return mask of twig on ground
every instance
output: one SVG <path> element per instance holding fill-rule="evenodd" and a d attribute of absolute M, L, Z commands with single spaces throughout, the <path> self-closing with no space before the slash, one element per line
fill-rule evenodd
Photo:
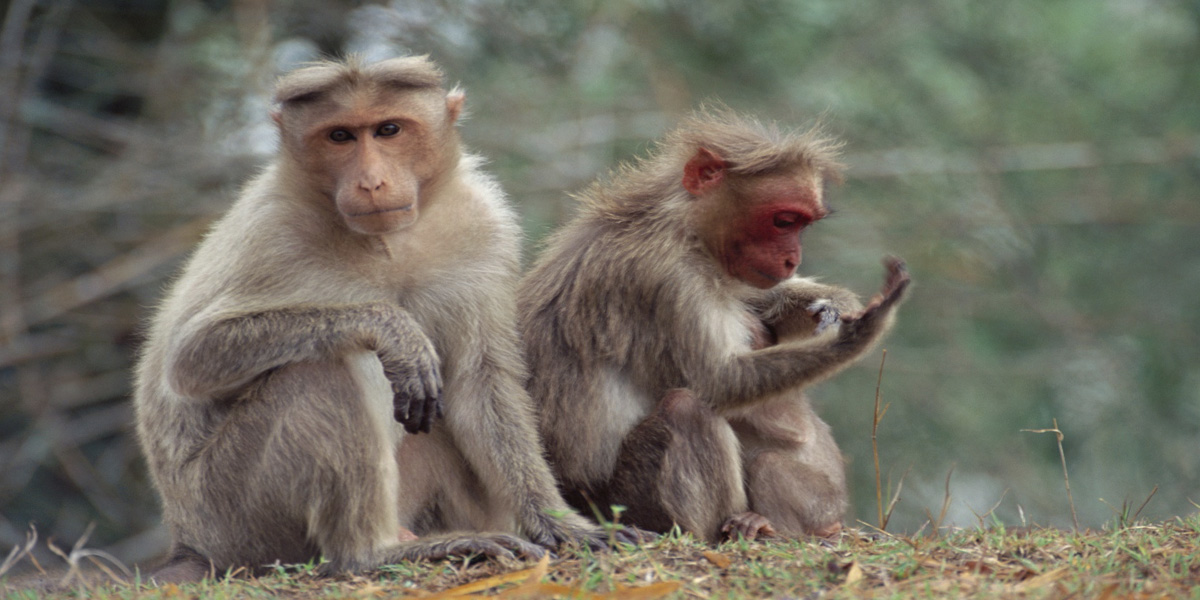
<path fill-rule="evenodd" d="M 937 518 L 933 519 L 932 515 L 926 508 L 926 513 L 932 527 L 935 536 L 938 536 L 951 502 L 950 481 L 955 465 L 952 465 L 945 478 L 944 491 L 944 499 Z"/>
<path fill-rule="evenodd" d="M 19 544 L 15 545 L 8 555 L 0 565 L 0 578 L 26 556 L 29 555 L 35 546 L 38 538 L 36 528 L 31 524 L 24 544 Z"/>
<path fill-rule="evenodd" d="M 76 542 L 69 553 L 65 552 L 50 541 L 47 542 L 49 549 L 68 563 L 69 569 L 60 581 L 59 586 L 68 587 L 77 581 L 84 582 L 83 576 L 79 566 L 81 559 L 87 558 L 116 582 L 121 583 L 133 577 L 132 572 L 116 558 L 110 554 L 101 550 L 85 549 L 84 546 L 94 529 L 95 523 L 90 523 L 84 533 Z M 121 570 L 127 578 L 123 579 L 98 560 L 98 558 L 102 558 Z"/>
<path fill-rule="evenodd" d="M 1052 419 L 1053 428 L 1049 429 L 1039 429 L 1035 430 L 1029 429 L 1021 430 L 1025 432 L 1038 433 L 1054 433 L 1056 437 L 1058 450 L 1064 474 L 1064 481 L 1073 520 L 1074 529 L 1077 533 L 1080 529 L 1075 506 L 1069 483 L 1069 478 L 1062 443 L 1064 439 L 1064 435 L 1058 427 L 1056 418 Z"/>
<path fill-rule="evenodd" d="M 1157 492 L 1159 488 L 1158 485 L 1155 485 L 1151 492 L 1135 512 L 1130 521 L 1136 521 L 1141 512 L 1154 496 Z"/>
<path fill-rule="evenodd" d="M 875 397 L 874 410 L 871 437 L 873 456 L 874 460 L 878 522 L 880 530 L 886 530 L 886 524 L 883 507 L 881 477 L 877 438 L 878 426 L 889 406 L 885 404 L 881 412 L 880 408 L 881 398 L 881 387 L 884 364 L 886 360 L 887 350 L 883 349 L 882 354 Z"/>

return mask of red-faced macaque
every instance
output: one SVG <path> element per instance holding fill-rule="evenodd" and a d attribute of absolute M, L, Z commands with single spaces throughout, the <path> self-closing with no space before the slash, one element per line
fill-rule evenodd
<path fill-rule="evenodd" d="M 668 135 L 648 157 L 617 170 L 579 195 L 579 214 L 552 236 L 518 291 L 519 320 L 530 368 L 529 386 L 551 463 L 566 498 L 577 507 L 625 505 L 624 522 L 661 532 L 672 523 L 709 541 L 734 536 L 836 532 L 845 504 L 844 466 L 827 426 L 816 417 L 801 390 L 834 374 L 867 352 L 885 333 L 910 281 L 902 262 L 890 259 L 882 292 L 863 309 L 851 292 L 795 276 L 801 257 L 800 234 L 829 213 L 823 197 L 824 182 L 839 175 L 835 144 L 815 131 L 791 134 L 722 109 L 699 112 Z"/>
<path fill-rule="evenodd" d="M 462 152 L 455 124 L 465 100 L 461 91 L 445 91 L 441 72 L 428 59 L 408 56 L 368 65 L 356 60 L 315 64 L 282 77 L 277 85 L 279 155 L 254 179 L 199 246 L 154 316 L 136 374 L 137 428 L 173 541 L 171 557 L 155 581 L 189 580 L 235 567 L 304 562 L 323 556 L 330 572 L 367 570 L 400 560 L 460 555 L 537 556 L 568 541 L 603 545 L 599 530 L 564 504 L 540 446 L 515 325 L 515 299 L 521 232 L 499 186 L 479 168 L 480 158 Z"/>

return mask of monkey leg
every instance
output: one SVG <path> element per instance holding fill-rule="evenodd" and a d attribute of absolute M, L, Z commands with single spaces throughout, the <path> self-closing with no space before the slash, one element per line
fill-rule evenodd
<path fill-rule="evenodd" d="M 727 422 L 715 414 L 688 390 L 678 389 L 669 392 L 656 409 L 629 433 L 622 444 L 607 501 L 627 507 L 623 517 L 629 524 L 652 531 L 665 532 L 675 525 L 708 541 L 719 541 L 722 537 L 721 529 L 731 515 L 746 511 L 747 507 L 737 440 Z"/>
<path fill-rule="evenodd" d="M 763 450 L 748 457 L 746 468 L 747 492 L 751 508 L 770 520 L 779 535 L 789 537 L 805 535 L 832 536 L 840 531 L 848 503 L 843 459 L 827 424 L 817 416 L 804 402 L 809 422 L 804 439 L 794 445 L 780 445 L 773 449 Z"/>
<path fill-rule="evenodd" d="M 395 448 L 404 435 L 393 419 L 392 393 L 376 357 L 363 352 L 341 360 L 311 361 L 276 369 L 249 386 L 240 397 L 214 409 L 212 433 L 173 476 L 178 485 L 164 486 L 164 516 L 174 535 L 174 556 L 199 555 L 204 560 L 179 560 L 167 564 L 162 576 L 190 578 L 239 566 L 259 567 L 278 561 L 285 564 L 301 563 L 323 556 L 328 571 L 361 571 L 406 558 L 438 558 L 455 554 L 480 554 L 489 556 L 540 555 L 536 548 L 510 536 L 441 535 L 405 541 L 400 506 L 401 481 Z"/>

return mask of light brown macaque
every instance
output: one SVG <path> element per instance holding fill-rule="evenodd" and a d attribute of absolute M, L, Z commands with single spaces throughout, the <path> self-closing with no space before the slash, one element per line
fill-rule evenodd
<path fill-rule="evenodd" d="M 743 518 L 731 519 L 723 528 L 723 533 L 751 538 L 761 535 L 796 537 L 807 534 L 828 537 L 840 533 L 848 502 L 844 462 L 830 428 L 815 412 L 801 385 L 764 399 L 755 407 L 730 413 L 727 419 L 739 440 L 748 502 L 752 512 L 746 513 L 766 520 L 770 526 L 764 529 L 760 522 Z M 838 322 L 840 314 L 853 314 L 863 309 L 857 296 L 845 289 L 797 279 L 793 281 L 792 302 L 806 302 L 812 321 L 793 319 L 780 322 L 772 315 L 773 327 L 751 315 L 751 328 L 758 328 L 750 345 L 753 350 L 802 340 L 823 331 Z"/>
<path fill-rule="evenodd" d="M 579 195 L 580 213 L 552 237 L 518 291 L 519 319 L 530 369 L 529 383 L 550 461 L 567 501 L 580 508 L 625 505 L 622 522 L 661 532 L 673 524 L 711 541 L 733 536 L 836 532 L 846 505 L 843 462 L 827 427 L 813 412 L 802 389 L 838 372 L 868 351 L 887 331 L 910 280 L 900 260 L 886 260 L 887 276 L 881 293 L 863 309 L 853 293 L 794 275 L 801 260 L 800 234 L 829 212 L 823 198 L 824 182 L 839 175 L 835 144 L 815 132 L 787 133 L 723 109 L 699 112 L 667 136 L 649 156 L 617 170 Z"/>
<path fill-rule="evenodd" d="M 534 557 L 570 541 L 602 547 L 600 530 L 565 505 L 542 453 L 530 398 L 521 384 L 526 374 L 515 326 L 515 297 L 521 236 L 515 216 L 495 182 L 479 168 L 480 158 L 461 152 L 455 124 L 465 96 L 443 88 L 441 72 L 425 58 L 405 57 L 367 65 L 355 60 L 317 64 L 285 75 L 276 86 L 281 150 L 201 243 L 153 318 L 137 371 L 135 406 L 138 432 L 173 540 L 171 559 L 153 578 L 158 582 L 195 579 L 232 568 L 325 559 L 328 572 L 361 571 L 396 561 L 462 555 Z"/>

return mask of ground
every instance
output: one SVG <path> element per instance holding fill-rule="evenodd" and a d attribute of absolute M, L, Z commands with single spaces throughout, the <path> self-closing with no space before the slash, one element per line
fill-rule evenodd
<path fill-rule="evenodd" d="M 1013 529 L 999 525 L 912 536 L 885 534 L 866 527 L 849 529 L 835 540 L 735 541 L 712 547 L 686 536 L 670 535 L 642 547 L 623 546 L 608 553 L 564 552 L 562 557 L 534 563 L 465 560 L 398 564 L 371 575 L 319 577 L 314 565 L 279 566 L 274 574 L 257 578 L 223 577 L 199 584 L 159 588 L 112 582 L 120 570 L 106 565 L 108 574 L 89 565 L 106 561 L 77 555 L 74 570 L 55 573 L 44 567 L 42 573 L 0 583 L 0 589 L 7 598 L 79 597 L 110 598 L 437 598 L 481 596 L 515 598 L 956 598 L 966 596 L 1012 598 L 1099 598 L 1162 597 L 1200 599 L 1200 514 L 1159 523 L 1115 523 L 1110 528 L 1078 532 L 1036 527 Z"/>

